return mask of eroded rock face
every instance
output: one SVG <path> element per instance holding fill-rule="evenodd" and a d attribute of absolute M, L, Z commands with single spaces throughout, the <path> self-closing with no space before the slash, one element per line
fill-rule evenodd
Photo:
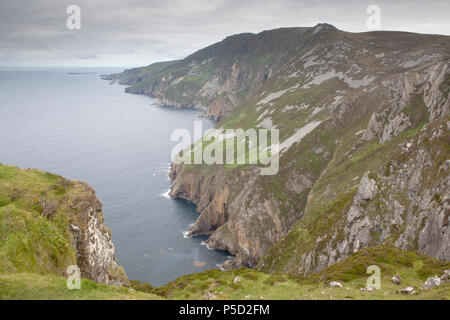
<path fill-rule="evenodd" d="M 393 100 L 395 103 L 384 110 L 380 113 L 373 114 L 362 137 L 362 141 L 370 141 L 377 138 L 381 144 L 385 143 L 402 133 L 412 125 L 412 118 L 417 110 L 408 110 L 406 115 L 405 110 L 411 103 L 411 96 L 414 94 L 422 96 L 429 116 L 428 117 L 430 121 L 434 120 L 447 115 L 450 113 L 450 99 L 448 94 L 441 90 L 441 86 L 450 73 L 450 63 L 447 59 L 427 67 L 418 72 L 411 72 L 402 74 L 393 87 Z"/>
<path fill-rule="evenodd" d="M 377 185 L 376 181 L 369 176 L 370 172 L 367 172 L 362 178 L 358 189 L 357 194 L 353 200 L 353 204 L 347 214 L 347 223 L 349 224 L 353 223 L 356 219 L 360 218 L 363 210 L 362 206 L 366 203 L 370 201 L 375 195 L 377 191 Z"/>
<path fill-rule="evenodd" d="M 96 282 L 116 286 L 128 285 L 128 279 L 123 269 L 117 263 L 115 256 L 115 247 L 111 240 L 111 236 L 109 231 L 104 224 L 104 218 L 102 210 L 102 203 L 96 198 L 94 190 L 85 183 L 77 182 L 80 188 L 85 189 L 85 197 L 76 201 L 76 205 L 79 210 L 71 219 L 69 225 L 69 229 L 73 238 L 73 246 L 77 253 L 77 264 L 81 271 L 82 277 L 92 280 Z"/>
<path fill-rule="evenodd" d="M 181 198 L 192 202 L 197 205 L 197 209 L 200 214 L 199 218 L 189 231 L 189 236 L 204 235 L 210 235 L 228 220 L 228 212 L 227 208 L 228 202 L 228 198 L 230 194 L 230 188 L 227 184 L 226 178 L 219 169 L 215 175 L 210 175 L 203 177 L 196 171 L 179 173 L 183 170 L 183 165 L 172 165 L 170 174 L 170 178 L 175 180 L 169 195 L 174 198 Z"/>
<path fill-rule="evenodd" d="M 375 138 L 379 139 L 383 131 L 383 121 L 382 116 L 377 113 L 373 113 L 368 124 L 367 128 L 364 132 L 362 138 L 363 141 L 370 141 L 375 139 Z"/>
<path fill-rule="evenodd" d="M 417 226 L 410 230 L 402 230 L 401 236 L 394 230 L 407 222 L 406 212 L 416 213 L 412 206 L 428 202 L 411 198 L 405 204 L 404 195 L 411 195 L 411 189 L 430 200 L 434 195 L 422 195 L 421 172 L 418 167 L 407 181 L 400 182 L 402 195 L 387 191 L 399 189 L 393 183 L 388 185 L 379 170 L 380 164 L 369 168 L 364 168 L 363 157 L 381 144 L 389 145 L 389 152 L 410 134 L 414 136 L 426 122 L 438 121 L 448 114 L 448 91 L 442 88 L 449 76 L 448 39 L 419 38 L 429 45 L 416 46 L 419 35 L 394 35 L 402 44 L 386 41 L 385 34 L 372 34 L 364 47 L 359 41 L 366 36 L 347 35 L 334 29 L 318 27 L 300 34 L 306 40 L 294 55 L 285 60 L 280 58 L 279 69 L 272 65 L 267 73 L 257 74 L 239 59 L 224 66 L 223 70 L 207 81 L 201 90 L 202 94 L 220 93 L 206 107 L 222 111 L 224 106 L 242 106 L 220 122 L 221 127 L 236 127 L 279 128 L 282 138 L 281 145 L 280 172 L 273 183 L 264 178 L 251 166 L 233 169 L 217 166 L 212 169 L 205 166 L 173 166 L 170 174 L 174 182 L 170 195 L 176 198 L 183 198 L 196 203 L 200 214 L 199 219 L 190 231 L 191 235 L 211 235 L 208 241 L 209 247 L 227 250 L 238 257 L 236 261 L 253 266 L 291 229 L 293 223 L 303 218 L 314 203 L 329 203 L 351 190 L 352 197 L 346 204 L 345 212 L 327 234 L 316 235 L 317 230 L 301 230 L 314 235 L 305 235 L 309 250 L 301 248 L 298 259 L 289 261 L 289 269 L 299 273 L 316 272 L 369 245 L 408 236 L 401 248 L 417 242 L 424 251 L 431 252 L 437 231 L 442 229 L 438 218 L 430 218 L 430 231 L 424 232 L 422 240 L 413 238 L 419 231 Z M 355 179 L 344 186 L 345 192 L 335 187 L 343 171 L 361 165 Z M 235 90 L 250 79 L 258 79 L 246 96 L 246 100 L 233 100 Z M 434 52 L 425 59 L 418 59 L 425 51 L 431 53 L 431 46 Z M 441 255 L 442 248 L 438 248 L 435 254 Z M 402 163 L 396 169 L 400 170 L 403 165 L 415 165 Z M 302 128 L 309 128 L 302 134 Z"/>
<path fill-rule="evenodd" d="M 279 201 L 270 196 L 264 199 L 255 190 L 255 185 L 259 177 L 259 168 L 238 177 L 229 177 L 222 169 L 212 170 L 215 175 L 209 174 L 200 178 L 198 172 L 181 172 L 183 166 L 172 166 L 170 177 L 176 178 L 170 193 L 171 197 L 186 199 L 195 203 L 200 214 L 199 218 L 189 231 L 189 236 L 204 235 L 211 235 L 207 242 L 209 247 L 228 251 L 237 256 L 234 261 L 230 261 L 222 266 L 227 269 L 247 265 L 255 265 L 259 259 L 282 235 L 286 233 L 296 216 L 283 216 L 279 214 Z M 303 189 L 310 187 L 309 179 Z"/>
<path fill-rule="evenodd" d="M 392 245 L 405 250 L 418 251 L 444 261 L 450 261 L 450 172 L 449 149 L 441 146 L 449 145 L 450 127 L 450 118 L 447 116 L 428 125 L 414 138 L 402 143 L 378 172 L 366 173 L 361 180 L 351 206 L 346 215 L 332 226 L 327 233 L 316 239 L 312 250 L 305 252 L 296 263 L 296 273 L 303 274 L 319 272 L 325 268 L 348 257 L 353 253 L 365 248 L 380 245 Z"/>

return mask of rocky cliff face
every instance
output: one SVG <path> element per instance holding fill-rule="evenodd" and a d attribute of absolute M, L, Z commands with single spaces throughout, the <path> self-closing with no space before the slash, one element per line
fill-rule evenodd
<path fill-rule="evenodd" d="M 450 261 L 449 201 L 450 197 L 449 186 L 450 179 L 448 146 L 449 142 L 450 118 L 446 117 L 429 124 L 416 136 L 401 143 L 377 172 L 367 172 L 361 180 L 354 196 L 344 198 L 347 204 L 333 207 L 333 214 L 338 215 L 333 224 L 323 231 L 315 235 L 311 243 L 293 242 L 289 245 L 287 236 L 278 246 L 288 245 L 294 251 L 290 256 L 275 252 L 281 248 L 274 248 L 259 264 L 260 270 L 281 271 L 302 274 L 317 272 L 346 258 L 361 249 L 382 244 L 424 253 L 446 261 Z M 281 265 L 281 257 L 287 260 Z M 300 248 L 302 244 L 307 248 Z M 294 227 L 294 232 L 299 231 Z"/>
<path fill-rule="evenodd" d="M 111 234 L 104 224 L 104 218 L 102 210 L 102 203 L 96 198 L 94 190 L 86 184 L 82 183 L 77 183 L 79 188 L 83 190 L 83 196 L 74 200 L 72 206 L 78 213 L 73 215 L 69 224 L 69 231 L 72 235 L 73 241 L 72 245 L 76 252 L 77 258 L 77 264 L 81 271 L 82 277 L 93 280 L 96 282 L 116 286 L 128 285 L 128 279 L 122 267 L 118 266 L 115 256 L 115 247 L 111 240 Z"/>
<path fill-rule="evenodd" d="M 205 109 L 212 116 L 222 117 L 216 128 L 271 128 L 280 130 L 280 171 L 274 176 L 267 177 L 259 175 L 259 165 L 173 165 L 171 175 L 174 182 L 170 196 L 190 200 L 198 206 L 199 219 L 190 231 L 190 235 L 209 234 L 208 246 L 230 251 L 238 257 L 225 265 L 235 267 L 245 263 L 269 271 L 310 272 L 319 270 L 339 260 L 350 252 L 376 242 L 373 235 L 388 236 L 366 226 L 370 222 L 360 210 L 377 200 L 381 190 L 395 188 L 395 184 L 381 185 L 379 173 L 398 147 L 416 136 L 426 124 L 431 127 L 449 115 L 449 81 L 450 37 L 393 32 L 346 33 L 324 23 L 312 28 L 282 29 L 269 31 L 256 35 L 247 34 L 230 37 L 171 66 L 158 76 L 135 84 L 128 90 L 157 96 L 164 103 L 180 106 L 195 106 Z M 448 137 L 444 131 L 439 149 L 448 149 Z M 411 246 L 416 240 L 410 237 L 399 247 Z M 412 206 L 410 215 L 417 214 L 416 200 L 411 199 Z M 379 200 L 386 206 L 396 206 L 384 198 Z M 419 226 L 409 232 L 420 233 Z M 342 251 L 334 251 L 338 243 Z M 389 210 L 380 215 L 389 216 Z M 333 232 L 335 224 L 341 226 Z M 438 165 L 433 159 L 431 166 Z"/>
<path fill-rule="evenodd" d="M 366 141 L 370 141 L 377 138 L 381 144 L 387 142 L 412 125 L 423 119 L 428 117 L 430 121 L 434 120 L 447 115 L 450 113 L 450 105 L 448 93 L 441 90 L 440 86 L 444 83 L 449 73 L 449 65 L 448 61 L 441 61 L 423 69 L 417 72 L 402 74 L 394 84 L 392 93 L 394 104 L 379 113 L 374 113 L 371 118 L 368 126 L 363 135 L 362 139 Z M 415 110 L 415 114 L 411 115 L 410 103 L 411 95 L 419 95 L 423 98 L 424 108 L 421 110 Z M 427 116 L 421 113 L 427 113 Z"/>
<path fill-rule="evenodd" d="M 295 53 L 310 39 L 306 34 L 310 28 L 286 28 L 254 34 L 247 33 L 228 37 L 221 42 L 203 49 L 189 56 L 185 59 L 169 65 L 161 70 L 161 64 L 156 64 L 145 68 L 128 70 L 124 73 L 106 77 L 129 85 L 126 92 L 149 95 L 158 99 L 160 104 L 177 108 L 195 108 L 204 110 L 206 115 L 212 118 L 219 119 L 229 114 L 236 106 L 240 106 L 273 76 L 274 70 L 278 70 L 283 64 L 290 60 Z M 332 26 L 327 26 L 334 31 Z"/>

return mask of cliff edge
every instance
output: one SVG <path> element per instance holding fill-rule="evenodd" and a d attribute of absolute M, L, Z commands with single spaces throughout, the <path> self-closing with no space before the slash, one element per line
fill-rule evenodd
<path fill-rule="evenodd" d="M 96 198 L 94 190 L 85 183 L 67 180 L 59 176 L 37 170 L 26 169 L 26 170 L 0 164 L 0 273 L 23 273 L 52 274 L 58 276 L 67 276 L 66 272 L 68 265 L 77 265 L 80 269 L 82 277 L 99 283 L 117 286 L 128 286 L 128 279 L 123 269 L 118 265 L 114 254 L 115 250 L 109 229 L 104 225 L 104 218 L 102 210 L 102 203 Z"/>

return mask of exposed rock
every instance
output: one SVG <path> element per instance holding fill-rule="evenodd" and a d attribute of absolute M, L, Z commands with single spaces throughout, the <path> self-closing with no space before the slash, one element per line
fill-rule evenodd
<path fill-rule="evenodd" d="M 243 261 L 241 257 L 237 256 L 237 257 L 228 260 L 224 262 L 221 266 L 223 269 L 228 270 L 238 269 L 244 266 L 244 265 Z"/>
<path fill-rule="evenodd" d="M 397 285 L 400 285 L 402 282 L 401 277 L 400 275 L 396 275 L 391 278 L 391 282 Z"/>
<path fill-rule="evenodd" d="M 402 132 L 406 129 L 411 126 L 411 123 L 406 115 L 402 113 L 401 113 L 397 115 L 394 118 L 388 122 L 387 126 L 385 126 L 384 130 L 380 139 L 380 143 L 382 144 L 390 140 Z"/>
<path fill-rule="evenodd" d="M 367 172 L 363 177 L 360 183 L 360 185 L 358 191 L 357 196 L 360 200 L 367 201 L 371 200 L 373 198 L 377 191 L 377 185 L 375 180 L 369 177 L 370 173 L 371 172 Z"/>
<path fill-rule="evenodd" d="M 292 255 L 299 255 L 282 267 L 300 273 L 317 272 L 370 245 L 377 245 L 387 241 L 401 248 L 415 249 L 446 261 L 450 250 L 438 239 L 448 237 L 446 181 L 440 178 L 446 169 L 433 156 L 437 152 L 424 143 L 408 142 L 403 154 L 392 157 L 371 152 L 378 149 L 389 153 L 396 148 L 387 142 L 403 140 L 428 121 L 441 121 L 449 112 L 447 82 L 449 71 L 448 38 L 395 34 L 397 42 L 387 41 L 386 34 L 374 34 L 362 48 L 360 36 L 342 33 L 336 40 L 324 39 L 325 35 L 338 30 L 317 31 L 311 30 L 285 31 L 291 36 L 289 48 L 298 44 L 295 54 L 291 51 L 266 64 L 264 71 L 251 69 L 246 57 L 242 57 L 241 44 L 253 40 L 258 46 L 277 32 L 271 31 L 256 35 L 240 35 L 228 38 L 221 43 L 208 48 L 199 55 L 195 54 L 164 74 L 164 81 L 149 82 L 146 94 L 167 98 L 167 93 L 177 91 L 180 105 L 191 105 L 225 115 L 232 109 L 236 111 L 222 121 L 223 126 L 257 125 L 263 123 L 281 130 L 280 173 L 272 179 L 260 177 L 256 166 L 239 166 L 231 168 L 220 166 L 173 166 L 170 174 L 174 182 L 170 196 L 189 200 L 196 204 L 200 217 L 190 231 L 190 235 L 209 235 L 208 247 L 229 251 L 250 266 L 256 265 L 266 253 L 288 233 L 294 223 L 308 214 L 319 196 L 322 204 L 337 200 L 334 196 L 343 192 L 334 186 L 343 175 L 341 170 L 357 168 L 353 176 L 361 176 L 365 164 L 372 173 L 363 176 L 355 196 L 345 203 L 345 216 L 336 217 L 326 234 L 315 235 L 315 230 L 300 230 L 306 233 L 311 231 L 311 243 L 292 248 Z M 423 173 L 431 168 L 439 178 L 424 185 Z M 405 63 L 412 59 L 411 52 L 431 55 L 413 65 Z M 225 44 L 236 44 L 229 49 L 234 52 L 233 60 L 223 55 Z M 444 140 L 448 131 L 440 128 L 433 139 Z M 204 73 L 202 68 L 220 65 L 222 69 Z M 185 82 L 191 75 L 198 76 L 196 86 Z M 298 102 L 289 98 L 298 90 L 303 90 Z M 336 151 L 341 149 L 354 162 L 348 162 Z M 302 96 L 316 97 L 317 90 L 323 90 L 324 94 L 312 100 Z M 269 259 L 270 268 L 279 268 L 275 260 Z M 362 138 L 355 137 L 354 133 L 365 128 Z M 392 161 L 381 168 L 380 158 Z M 374 52 L 383 54 L 382 59 L 374 58 Z M 376 140 L 387 147 L 366 142 Z M 234 260 L 223 265 L 241 265 Z M 350 183 L 344 184 L 349 191 L 354 192 Z M 435 208 L 434 199 L 442 199 Z M 291 109 L 292 105 L 309 107 Z M 285 85 L 284 81 L 289 79 L 293 84 Z M 347 140 L 355 145 L 346 147 Z M 238 92 L 246 92 L 245 96 L 239 96 Z M 319 180 L 320 188 L 313 188 Z M 368 124 L 366 115 L 372 115 Z M 329 215 L 341 215 L 340 211 Z M 367 154 L 374 158 L 366 160 Z"/>
<path fill-rule="evenodd" d="M 443 274 L 440 279 L 445 282 L 446 281 L 450 281 L 450 270 L 445 270 Z"/>
<path fill-rule="evenodd" d="M 208 292 L 203 295 L 202 298 L 204 300 L 217 300 L 217 296 L 214 294 L 208 291 Z"/>
<path fill-rule="evenodd" d="M 431 277 L 427 279 L 427 280 L 422 287 L 423 290 L 428 290 L 441 285 L 441 280 L 440 278 L 436 276 L 437 277 Z"/>
<path fill-rule="evenodd" d="M 361 139 L 364 141 L 370 141 L 376 138 L 378 139 L 380 138 L 383 131 L 383 122 L 381 118 L 381 116 L 376 113 L 373 113 L 372 117 L 371 117 L 366 130 L 365 130 Z"/>
<path fill-rule="evenodd" d="M 347 222 L 352 223 L 353 221 L 361 216 L 362 210 L 361 206 L 366 202 L 371 200 L 375 195 L 377 191 L 377 185 L 375 180 L 370 178 L 370 172 L 367 172 L 363 177 L 360 182 L 360 184 L 356 195 L 353 201 L 353 204 L 347 214 Z"/>
<path fill-rule="evenodd" d="M 270 255 L 270 265 L 264 257 L 259 266 L 263 271 L 272 270 L 297 273 L 302 275 L 319 271 L 344 259 L 354 252 L 369 247 L 383 244 L 392 245 L 405 250 L 418 251 L 444 261 L 450 261 L 450 230 L 449 226 L 450 198 L 449 176 L 450 172 L 449 150 L 441 147 L 448 144 L 449 130 L 448 119 L 444 117 L 429 124 L 412 139 L 404 141 L 392 153 L 378 171 L 365 175 L 362 180 L 347 212 L 342 211 L 342 218 L 338 218 L 334 225 L 330 225 L 326 231 L 313 239 L 312 244 L 306 251 L 300 244 L 292 251 L 292 259 L 285 263 L 282 268 L 277 268 L 279 261 Z M 291 248 L 285 242 L 281 245 Z"/>
<path fill-rule="evenodd" d="M 394 95 L 395 105 L 384 110 L 381 114 L 375 113 L 372 116 L 362 138 L 363 141 L 370 141 L 377 137 L 381 144 L 386 142 L 399 135 L 412 125 L 411 116 L 403 113 L 404 109 L 411 103 L 411 95 L 418 94 L 422 96 L 431 121 L 450 114 L 450 97 L 442 89 L 441 85 L 450 74 L 450 65 L 448 61 L 441 61 L 426 68 L 417 73 L 408 73 L 402 74 L 393 89 Z"/>
<path fill-rule="evenodd" d="M 360 291 L 365 292 L 370 292 L 374 291 L 374 288 L 372 287 L 363 287 L 365 288 L 361 288 Z"/>
<path fill-rule="evenodd" d="M 117 263 L 115 256 L 115 247 L 111 240 L 111 235 L 104 225 L 104 218 L 102 210 L 102 203 L 95 197 L 95 192 L 91 187 L 84 183 L 76 182 L 80 188 L 85 190 L 86 196 L 77 203 L 81 212 L 74 216 L 69 224 L 69 230 L 72 235 L 74 248 L 77 252 L 77 264 L 81 271 L 82 277 L 92 280 L 96 282 L 116 286 L 128 285 L 128 279 L 123 269 Z"/>
<path fill-rule="evenodd" d="M 240 276 L 236 276 L 233 281 L 234 284 L 236 284 L 240 282 L 241 282 L 242 278 Z"/>
<path fill-rule="evenodd" d="M 401 290 L 401 293 L 404 294 L 414 294 L 416 293 L 415 289 L 416 288 L 411 286 L 406 288 L 405 288 Z"/>
<path fill-rule="evenodd" d="M 289 179 L 287 183 L 287 188 L 294 191 L 295 193 L 300 194 L 304 192 L 305 190 L 309 190 L 312 187 L 313 183 L 312 179 L 310 178 L 306 175 L 299 175 L 294 173 Z"/>
<path fill-rule="evenodd" d="M 230 101 L 222 98 L 217 98 L 212 101 L 209 105 L 206 115 L 211 118 L 218 120 L 225 116 L 232 111 L 233 107 L 228 101 Z"/>
<path fill-rule="evenodd" d="M 329 283 L 329 286 L 332 288 L 343 288 L 343 285 L 340 283 L 336 281 L 333 281 Z"/>

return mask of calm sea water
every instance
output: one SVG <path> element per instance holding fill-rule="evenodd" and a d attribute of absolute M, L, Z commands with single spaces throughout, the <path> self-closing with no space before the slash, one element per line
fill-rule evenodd
<path fill-rule="evenodd" d="M 185 201 L 170 199 L 166 196 L 171 184 L 167 176 L 171 149 L 177 142 L 170 142 L 170 133 L 177 128 L 186 128 L 192 131 L 199 113 L 191 110 L 176 110 L 152 106 L 153 99 L 144 96 L 125 94 L 123 86 L 114 85 L 100 79 L 99 75 L 122 71 L 117 69 L 37 68 L 0 68 L 0 162 L 25 168 L 37 168 L 59 174 L 69 179 L 85 181 L 95 188 L 98 198 L 102 200 L 106 224 L 111 228 L 119 264 L 124 267 L 130 279 L 145 281 L 157 286 L 164 284 L 182 275 L 212 268 L 225 261 L 228 253 L 209 249 L 201 243 L 205 238 L 185 238 L 183 234 L 198 216 L 195 206 Z M 203 119 L 205 130 L 213 127 L 215 123 Z M 196 266 L 194 262 L 206 263 L 203 267 Z M 86 74 L 67 74 L 71 72 L 82 72 Z"/>

